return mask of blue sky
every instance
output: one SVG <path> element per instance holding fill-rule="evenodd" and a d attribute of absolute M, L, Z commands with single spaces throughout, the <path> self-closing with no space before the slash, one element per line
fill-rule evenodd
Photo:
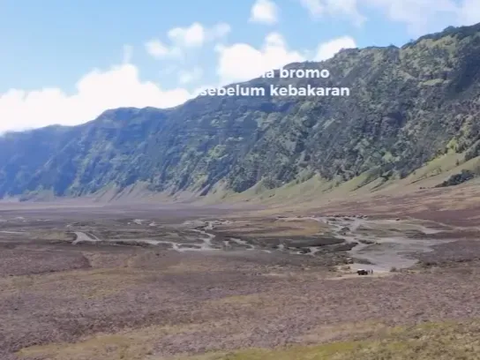
<path fill-rule="evenodd" d="M 194 96 L 205 86 L 218 86 L 255 77 L 272 68 L 277 68 L 293 61 L 328 59 L 343 47 L 354 47 L 400 45 L 427 32 L 439 31 L 450 25 L 469 25 L 480 21 L 480 0 L 202 0 L 142 0 L 136 1 L 112 0 L 0 0 L 0 67 L 0 131 L 40 127 L 54 123 L 73 125 L 91 120 L 108 108 L 124 106 L 146 106 L 167 107 L 176 105 Z"/>

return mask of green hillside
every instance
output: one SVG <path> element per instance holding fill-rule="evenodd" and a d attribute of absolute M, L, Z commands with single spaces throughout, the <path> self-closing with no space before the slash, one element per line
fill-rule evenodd
<path fill-rule="evenodd" d="M 264 97 L 201 96 L 175 108 L 162 110 L 152 108 L 138 109 L 125 108 L 107 111 L 94 121 L 75 127 L 51 127 L 20 133 L 10 133 L 0 137 L 0 197 L 38 194 L 42 192 L 50 192 L 57 196 L 82 196 L 112 187 L 119 190 L 141 182 L 151 191 L 173 194 L 186 191 L 200 195 L 207 194 L 216 188 L 238 193 L 251 189 L 270 189 L 307 181 L 315 177 L 336 183 L 357 179 L 358 186 L 406 177 L 444 154 L 462 154 L 455 158 L 458 165 L 480 155 L 480 24 L 471 27 L 449 28 L 442 33 L 425 36 L 400 48 L 394 46 L 344 50 L 328 61 L 290 64 L 289 69 L 328 69 L 332 75 L 327 79 L 301 79 L 259 78 L 240 85 L 244 87 L 265 87 L 292 84 L 296 86 L 348 87 L 352 91 L 349 97 L 272 97 L 268 92 Z"/>

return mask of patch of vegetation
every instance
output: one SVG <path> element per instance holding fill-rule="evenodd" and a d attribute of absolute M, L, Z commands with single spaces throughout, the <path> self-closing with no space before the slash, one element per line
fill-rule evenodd
<path fill-rule="evenodd" d="M 312 360 L 408 360 L 412 359 L 421 360 L 445 360 L 476 359 L 480 350 L 480 341 L 478 337 L 480 326 L 478 322 L 468 323 L 427 323 L 412 327 L 396 328 L 366 340 L 337 342 L 311 347 L 296 346 L 287 348 L 270 350 L 264 349 L 257 349 L 241 350 L 228 353 L 215 353 L 192 357 L 181 357 L 176 360 Z"/>
<path fill-rule="evenodd" d="M 455 174 L 451 176 L 445 181 L 440 184 L 436 185 L 437 188 L 442 187 L 455 186 L 473 179 L 475 175 L 472 171 L 463 169 L 461 173 Z"/>

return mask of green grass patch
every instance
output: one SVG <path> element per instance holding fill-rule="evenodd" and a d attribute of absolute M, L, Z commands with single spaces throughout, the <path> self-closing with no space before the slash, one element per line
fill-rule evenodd
<path fill-rule="evenodd" d="M 451 322 L 439 323 L 427 323 L 413 327 L 394 328 L 363 340 L 334 342 L 316 346 L 295 346 L 286 348 L 270 349 L 247 349 L 226 353 L 213 353 L 190 357 L 175 358 L 181 360 L 327 360 L 430 360 L 480 359 L 480 321 L 467 323 L 455 323 Z"/>

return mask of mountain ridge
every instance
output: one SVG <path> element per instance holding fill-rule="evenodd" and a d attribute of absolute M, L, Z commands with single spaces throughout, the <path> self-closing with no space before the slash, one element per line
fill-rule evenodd
<path fill-rule="evenodd" d="M 136 184 L 144 184 L 149 191 L 174 195 L 185 191 L 200 196 L 219 190 L 240 193 L 259 185 L 266 189 L 278 188 L 289 183 L 300 183 L 317 175 L 336 184 L 361 176 L 366 178 L 365 183 L 377 181 L 381 183 L 404 178 L 437 157 L 450 152 L 464 155 L 464 162 L 480 155 L 480 116 L 480 63 L 474 59 L 480 58 L 480 24 L 468 27 L 448 28 L 441 32 L 424 36 L 399 48 L 394 46 L 342 50 L 333 58 L 323 62 L 291 63 L 284 68 L 327 68 L 332 76 L 328 79 L 276 79 L 258 78 L 240 84 L 244 86 L 294 85 L 343 86 L 352 89 L 349 98 L 323 97 L 216 97 L 198 97 L 174 108 L 160 109 L 149 107 L 143 109 L 125 108 L 107 110 L 96 119 L 82 125 L 70 127 L 54 126 L 25 132 L 9 133 L 0 137 L 0 197 L 22 196 L 28 198 L 45 191 L 57 196 L 86 196 L 112 187 L 120 191 Z"/>

